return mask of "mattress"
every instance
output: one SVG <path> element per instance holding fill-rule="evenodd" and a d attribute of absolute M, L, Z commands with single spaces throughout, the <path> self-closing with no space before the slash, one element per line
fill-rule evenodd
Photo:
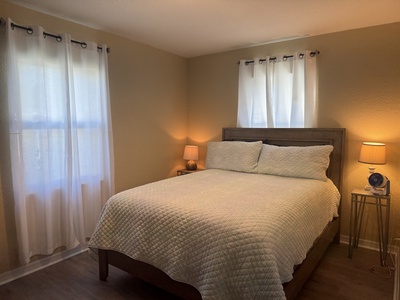
<path fill-rule="evenodd" d="M 92 248 L 118 251 L 134 259 L 148 263 L 162 270 L 175 280 L 189 284 L 198 289 L 204 299 L 285 299 L 282 284 L 291 280 L 294 266 L 301 263 L 305 258 L 308 251 L 327 225 L 337 214 L 340 197 L 338 190 L 330 180 L 325 181 L 256 174 L 211 169 L 192 174 L 168 179 L 134 188 L 117 194 L 108 200 L 104 208 L 95 231 L 89 243 Z"/>

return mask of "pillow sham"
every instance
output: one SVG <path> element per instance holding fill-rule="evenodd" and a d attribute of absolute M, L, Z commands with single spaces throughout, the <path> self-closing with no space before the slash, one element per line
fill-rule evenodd
<path fill-rule="evenodd" d="M 230 141 L 223 141 L 221 142 L 209 142 L 207 147 L 206 168 L 209 169 L 219 169 L 243 172 L 252 173 L 257 173 L 257 164 L 261 150 L 262 145 L 262 141 L 252 142 Z"/>
<path fill-rule="evenodd" d="M 329 156 L 333 149 L 333 145 L 309 146 L 287 146 L 289 147 L 268 145 L 263 144 L 258 164 L 258 173 L 289 177 L 306 178 L 319 180 L 323 181 L 327 181 L 326 171 L 329 165 L 330 160 Z"/>

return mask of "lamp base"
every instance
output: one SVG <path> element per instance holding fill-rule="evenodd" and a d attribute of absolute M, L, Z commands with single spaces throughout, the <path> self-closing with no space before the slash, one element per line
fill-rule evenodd
<path fill-rule="evenodd" d="M 195 161 L 191 160 L 187 161 L 186 165 L 186 169 L 189 170 L 195 170 L 197 169 L 197 165 Z"/>
<path fill-rule="evenodd" d="M 369 180 L 369 176 L 375 172 L 375 166 L 372 165 L 368 167 L 369 171 L 369 173 L 367 177 L 367 181 L 368 183 L 369 184 L 365 185 L 364 190 L 369 190 L 367 191 L 371 190 L 372 187 L 371 186 L 368 181 Z"/>

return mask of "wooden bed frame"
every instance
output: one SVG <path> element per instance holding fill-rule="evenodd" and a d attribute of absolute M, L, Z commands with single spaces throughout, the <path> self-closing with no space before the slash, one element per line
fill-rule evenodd
<path fill-rule="evenodd" d="M 251 141 L 262 140 L 264 143 L 281 146 L 300 146 L 323 145 L 333 145 L 334 149 L 330 157 L 330 165 L 327 171 L 327 175 L 333 182 L 341 193 L 342 171 L 345 133 L 345 129 L 341 128 L 291 129 L 251 128 L 223 128 L 222 135 L 222 139 L 226 141 Z M 112 265 L 128 272 L 137 277 L 162 289 L 178 296 L 184 299 L 201 299 L 201 296 L 197 289 L 187 284 L 172 280 L 167 274 L 149 264 L 135 260 L 121 253 L 110 250 L 98 250 L 99 262 L 99 276 L 101 280 L 106 281 L 108 274 L 108 265 Z M 291 281 L 283 285 L 286 297 L 289 300 L 294 299 L 302 287 L 332 241 L 339 244 L 340 230 L 340 217 L 333 220 L 326 228 L 322 234 L 316 241 L 302 264 L 296 267 Z"/>

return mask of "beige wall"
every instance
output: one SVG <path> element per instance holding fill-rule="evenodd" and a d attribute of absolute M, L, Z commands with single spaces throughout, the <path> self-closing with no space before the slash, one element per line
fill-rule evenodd
<path fill-rule="evenodd" d="M 69 32 L 76 40 L 88 40 L 107 44 L 111 49 L 109 56 L 109 72 L 114 141 L 116 190 L 118 191 L 174 175 L 176 169 L 183 166 L 182 152 L 186 139 L 201 146 L 199 166 L 204 166 L 206 141 L 221 139 L 221 127 L 236 126 L 238 60 L 293 52 L 300 49 L 319 50 L 319 94 L 320 100 L 319 127 L 345 127 L 347 131 L 344 176 L 342 226 L 344 235 L 348 234 L 350 192 L 353 188 L 364 185 L 368 166 L 357 162 L 361 141 L 372 140 L 387 142 L 387 164 L 376 169 L 391 178 L 395 203 L 392 207 L 392 221 L 395 212 L 398 216 L 400 205 L 396 201 L 400 196 L 400 55 L 400 23 L 325 35 L 243 49 L 195 58 L 189 60 L 106 33 L 42 14 L 1 1 L 0 10 L 2 17 L 11 17 L 15 22 L 23 24 L 39 24 L 51 32 Z M 5 196 L 9 186 L 4 184 L 8 178 L 6 162 L 0 159 L 0 273 L 17 266 L 15 231 L 12 200 Z M 377 240 L 375 210 L 369 210 L 367 215 L 368 225 L 361 238 Z M 397 221 L 396 236 L 400 236 L 400 229 Z M 4 35 L 0 33 L 0 46 L 4 40 Z M 0 144 L 2 154 L 6 145 Z"/>
<path fill-rule="evenodd" d="M 108 55 L 110 89 L 115 158 L 115 183 L 117 192 L 132 187 L 174 175 L 177 168 L 185 166 L 182 158 L 184 145 L 187 137 L 187 121 L 186 117 L 187 105 L 187 60 L 183 58 L 134 42 L 103 32 L 92 29 L 7 3 L 0 1 L 0 17 L 9 17 L 15 22 L 21 24 L 37 24 L 43 26 L 48 32 L 55 33 L 67 32 L 71 34 L 74 39 L 94 41 L 100 44 L 106 43 L 112 50 Z M 5 174 L 7 168 L 4 161 L 0 160 L 1 164 L 0 207 L 0 273 L 17 266 L 15 227 L 13 219 L 13 203 L 3 190 L 9 174 Z M 4 45 L 4 28 L 1 28 L 0 44 Z M 5 151 L 6 145 L 0 143 L 1 153 Z M 0 78 L 4 81 L 4 73 Z"/>
<path fill-rule="evenodd" d="M 399 220 L 400 200 L 400 41 L 400 23 L 330 34 L 248 48 L 195 58 L 189 60 L 188 107 L 188 135 L 191 141 L 202 146 L 200 150 L 202 159 L 198 165 L 204 165 L 206 142 L 210 140 L 219 140 L 221 136 L 221 127 L 236 127 L 238 75 L 238 60 L 271 55 L 286 54 L 301 50 L 318 50 L 322 53 L 318 56 L 319 76 L 319 127 L 343 127 L 347 129 L 344 171 L 342 217 L 342 234 L 348 235 L 350 194 L 353 188 L 365 186 L 368 166 L 357 162 L 359 151 L 362 141 L 379 141 L 387 143 L 387 164 L 376 169 L 391 179 L 394 202 L 392 209 L 392 222 L 395 214 Z M 376 215 L 375 210 L 370 209 L 366 217 L 368 225 L 360 238 L 377 241 Z M 400 237 L 400 223 L 396 222 L 395 235 Z"/>

